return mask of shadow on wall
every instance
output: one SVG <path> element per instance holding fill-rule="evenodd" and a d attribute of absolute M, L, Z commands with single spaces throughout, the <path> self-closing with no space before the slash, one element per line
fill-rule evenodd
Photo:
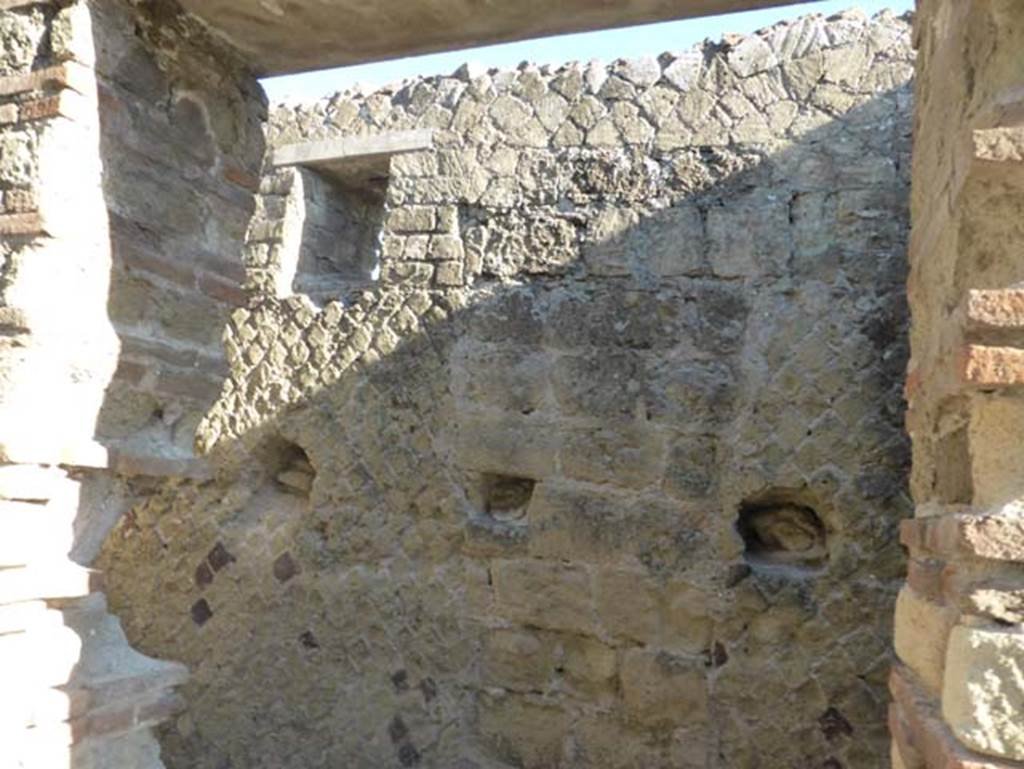
<path fill-rule="evenodd" d="M 99 561 L 132 641 L 148 652 L 189 664 L 188 710 L 162 737 L 169 767 L 455 766 L 462 767 L 870 767 L 885 762 L 890 615 L 903 564 L 895 526 L 908 511 L 904 488 L 908 464 L 900 390 L 906 355 L 904 297 L 909 106 L 905 87 L 851 107 L 840 101 L 814 111 L 820 119 L 780 149 L 759 145 L 685 146 L 670 152 L 588 148 L 534 153 L 543 170 L 513 171 L 522 185 L 517 204 L 460 203 L 455 233 L 466 256 L 448 287 L 439 267 L 426 275 L 384 258 L 382 283 L 317 307 L 308 297 L 257 295 L 233 314 L 224 337 L 230 376 L 198 432 L 217 470 L 214 478 L 156 483 L 118 524 Z M 413 207 L 389 194 L 384 231 L 396 209 Z M 392 167 L 391 190 L 415 188 Z M 459 147 L 441 146 L 431 156 L 456 159 Z M 524 193 L 531 174 L 546 185 Z"/>
<path fill-rule="evenodd" d="M 192 22 L 165 5 L 156 4 L 143 13 L 118 0 L 89 5 L 100 106 L 100 149 L 113 264 L 106 310 L 121 346 L 117 366 L 98 414 L 95 437 L 109 455 L 109 470 L 85 471 L 87 499 L 79 515 L 79 535 L 73 555 L 80 563 L 92 563 L 107 532 L 133 500 L 150 493 L 157 477 L 208 477 L 206 463 L 196 458 L 192 445 L 195 427 L 216 398 L 227 370 L 220 335 L 232 308 L 247 300 L 240 286 L 245 274 L 240 258 L 264 149 L 265 98 L 256 80 Z"/>
<path fill-rule="evenodd" d="M 193 469 L 193 437 L 197 423 L 215 400 L 227 371 L 220 336 L 232 308 L 245 302 L 241 256 L 246 228 L 253 212 L 258 173 L 264 150 L 265 98 L 256 80 L 190 19 L 158 4 L 142 15 L 126 4 L 111 1 L 95 5 L 93 16 L 101 90 L 101 152 L 104 164 L 104 194 L 109 212 L 114 265 L 107 311 L 121 341 L 121 357 L 97 424 L 97 437 L 118 455 L 125 474 L 166 475 Z"/>

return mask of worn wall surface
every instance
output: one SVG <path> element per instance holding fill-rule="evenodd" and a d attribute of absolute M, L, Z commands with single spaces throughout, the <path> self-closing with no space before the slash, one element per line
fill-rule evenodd
<path fill-rule="evenodd" d="M 914 222 L 909 293 L 912 316 L 907 426 L 913 442 L 912 488 L 917 517 L 903 525 L 903 539 L 911 554 L 908 579 L 897 604 L 895 646 L 901 662 L 892 676 L 893 766 L 911 768 L 941 766 L 1003 767 L 1024 760 L 1024 646 L 1022 601 L 1022 452 L 1021 349 L 1024 218 L 1024 6 L 1011 0 L 965 3 L 929 0 L 920 3 L 914 31 L 919 52 L 912 206 Z"/>
<path fill-rule="evenodd" d="M 198 23 L 167 5 L 156 5 L 144 12 L 126 2 L 93 2 L 90 7 L 100 81 L 101 119 L 100 149 L 113 259 L 107 313 L 120 341 L 119 365 L 106 394 L 96 429 L 100 441 L 127 454 L 184 461 L 193 456 L 193 437 L 198 421 L 213 402 L 227 369 L 219 336 L 231 309 L 243 302 L 241 246 L 254 205 L 254 194 L 264 147 L 262 123 L 266 116 L 265 96 L 232 50 L 211 37 Z"/>
<path fill-rule="evenodd" d="M 173 690 L 189 673 L 180 663 L 158 661 L 131 649 L 117 618 L 109 613 L 97 571 L 89 569 L 108 530 L 133 500 L 147 497 L 163 476 L 202 476 L 202 464 L 191 448 L 195 426 L 214 400 L 227 369 L 219 339 L 230 309 L 243 301 L 241 254 L 262 161 L 265 102 L 258 83 L 232 51 L 168 2 L 5 0 L 0 9 L 0 498 L 0 766 L 157 769 L 163 765 L 150 727 L 180 712 L 182 701 Z"/>
<path fill-rule="evenodd" d="M 376 248 L 361 257 L 378 282 L 338 280 L 320 296 L 293 294 L 309 192 L 305 171 L 267 168 L 246 248 L 248 303 L 233 313 L 223 338 L 230 374 L 197 433 L 217 475 L 158 485 L 118 523 L 100 559 L 115 608 L 142 649 L 189 664 L 188 710 L 162 737 L 168 767 L 434 766 L 439 767 L 877 767 L 889 758 L 885 723 L 892 603 L 903 571 L 896 524 L 906 513 L 907 445 L 901 431 L 912 60 L 907 20 L 849 14 L 828 20 L 813 17 L 658 60 L 486 73 L 471 71 L 274 113 L 272 143 L 434 128 L 434 148 L 392 158 Z"/>

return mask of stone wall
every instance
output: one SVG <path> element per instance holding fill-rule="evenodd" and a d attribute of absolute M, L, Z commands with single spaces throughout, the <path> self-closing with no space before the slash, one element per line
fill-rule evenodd
<path fill-rule="evenodd" d="M 340 281 L 318 297 L 294 293 L 312 172 L 267 164 L 245 253 L 247 303 L 232 314 L 224 338 L 230 376 L 197 433 L 217 475 L 157 485 L 123 517 L 100 556 L 114 605 L 141 649 L 188 663 L 187 711 L 162 737 L 168 766 L 705 767 L 876 767 L 887 761 L 886 709 L 891 607 L 903 571 L 896 527 L 908 510 L 901 393 L 912 61 L 907 20 L 850 14 L 827 20 L 815 17 L 659 59 L 486 73 L 472 70 L 275 112 L 269 132 L 273 145 L 432 128 L 433 148 L 396 154 L 389 163 L 375 246 L 358 259 L 378 282 Z M 332 178 L 351 182 L 359 170 L 341 163 Z"/>
<path fill-rule="evenodd" d="M 126 470 L 164 471 L 175 466 L 144 461 L 150 459 L 189 460 L 197 422 L 215 399 L 227 370 L 219 337 L 232 308 L 246 301 L 240 285 L 244 276 L 240 247 L 252 211 L 264 145 L 265 96 L 234 52 L 210 37 L 203 27 L 167 3 L 158 3 L 145 14 L 126 2 L 96 2 L 90 5 L 96 39 L 101 106 L 101 155 L 104 167 L 104 196 L 109 214 L 113 266 L 107 312 L 120 341 L 119 365 L 106 392 L 96 431 L 103 444 L 133 458 Z"/>
<path fill-rule="evenodd" d="M 902 535 L 911 555 L 908 579 L 897 604 L 895 646 L 901 662 L 892 675 L 893 766 L 899 769 L 946 766 L 1015 767 L 1024 759 L 1024 644 L 1022 603 L 1021 433 L 1024 404 L 1021 398 L 1022 263 L 1024 168 L 1024 7 L 1010 0 L 964 3 L 946 0 L 920 2 L 915 34 L 919 55 L 912 211 L 914 220 L 909 297 L 913 315 L 907 425 L 913 441 L 912 489 L 917 517 L 903 525 Z"/>
<path fill-rule="evenodd" d="M 195 424 L 213 401 L 226 368 L 218 339 L 229 308 L 242 300 L 240 254 L 263 152 L 262 123 L 266 111 L 260 87 L 231 51 L 168 3 L 72 2 L 0 1 L 0 362 L 0 669 L 5 686 L 0 708 L 0 764 L 11 767 L 162 767 L 151 727 L 181 710 L 182 699 L 172 690 L 188 676 L 184 666 L 147 657 L 131 649 L 117 619 L 108 612 L 99 574 L 89 567 L 109 529 L 135 498 L 145 498 L 163 475 L 201 474 L 190 443 Z"/>

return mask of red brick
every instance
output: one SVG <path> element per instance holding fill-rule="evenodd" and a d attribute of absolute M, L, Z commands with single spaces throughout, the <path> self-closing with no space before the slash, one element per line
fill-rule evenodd
<path fill-rule="evenodd" d="M 191 368 L 197 365 L 197 355 L 194 349 L 185 349 L 167 344 L 160 340 L 126 333 L 121 335 L 122 355 L 136 361 L 148 363 L 154 361 L 165 363 L 180 368 Z"/>
<path fill-rule="evenodd" d="M 0 96 L 5 96 L 34 91 L 47 87 L 65 88 L 69 86 L 70 79 L 68 68 L 64 65 L 56 66 L 16 75 L 0 77 Z"/>
<path fill-rule="evenodd" d="M 184 710 L 185 703 L 182 697 L 175 692 L 167 691 L 142 700 L 123 702 L 92 710 L 70 721 L 73 742 L 77 743 L 86 738 L 123 733 L 155 725 L 168 719 Z"/>
<path fill-rule="evenodd" d="M 152 251 L 132 242 L 126 237 L 115 237 L 114 244 L 114 262 L 135 270 L 140 270 L 153 274 L 187 288 L 193 288 L 195 284 L 195 275 L 191 265 L 181 263 L 165 255 Z"/>
<path fill-rule="evenodd" d="M 913 739 L 907 720 L 898 704 L 890 703 L 888 722 L 890 734 L 907 769 L 923 769 L 922 759 Z"/>
<path fill-rule="evenodd" d="M 114 376 L 115 379 L 124 382 L 135 385 L 140 384 L 144 378 L 147 372 L 147 368 L 143 365 L 135 362 L 121 359 L 118 363 Z"/>
<path fill-rule="evenodd" d="M 177 693 L 168 691 L 161 695 L 157 700 L 141 704 L 136 713 L 137 722 L 141 725 L 153 725 L 167 720 L 185 710 L 186 704 L 184 699 Z"/>
<path fill-rule="evenodd" d="M 918 369 L 914 367 L 907 374 L 904 384 L 904 396 L 905 400 L 910 401 L 917 395 L 921 388 L 923 381 Z"/>
<path fill-rule="evenodd" d="M 123 111 L 123 103 L 116 93 L 110 89 L 101 85 L 97 85 L 97 99 L 101 113 L 109 116 L 113 113 Z"/>
<path fill-rule="evenodd" d="M 20 106 L 19 117 L 21 121 L 25 122 L 56 117 L 61 114 L 61 99 L 59 95 L 55 95 L 24 103 Z"/>
<path fill-rule="evenodd" d="M 260 180 L 258 176 L 244 169 L 237 166 L 229 165 L 223 170 L 223 178 L 230 183 L 255 193 L 259 187 Z"/>
<path fill-rule="evenodd" d="M 981 330 L 994 329 L 1024 329 L 1024 289 L 1004 289 L 1002 290 L 969 290 L 965 304 L 966 316 L 969 328 Z"/>
<path fill-rule="evenodd" d="M 937 603 L 943 603 L 943 570 L 944 564 L 940 561 L 930 559 L 922 560 L 911 558 L 908 563 L 908 569 L 907 582 L 913 590 L 924 598 Z"/>
<path fill-rule="evenodd" d="M 968 345 L 961 354 L 960 369 L 962 380 L 968 385 L 981 388 L 1014 387 L 1024 385 L 1024 351 L 1018 348 L 977 345 Z"/>
<path fill-rule="evenodd" d="M 135 705 L 114 705 L 97 711 L 93 711 L 71 721 L 72 741 L 77 744 L 86 738 L 130 731 L 135 727 Z"/>
<path fill-rule="evenodd" d="M 925 537 L 927 530 L 927 523 L 930 518 L 915 518 L 900 521 L 899 529 L 900 537 L 900 543 L 911 551 L 912 554 L 927 549 L 927 545 Z"/>
<path fill-rule="evenodd" d="M 249 295 L 241 286 L 212 273 L 197 269 L 196 274 L 198 288 L 205 295 L 233 306 L 241 306 L 247 304 Z"/>
<path fill-rule="evenodd" d="M 222 383 L 203 376 L 197 372 L 191 371 L 163 369 L 159 373 L 153 390 L 166 395 L 185 397 L 206 403 L 211 403 L 220 395 Z"/>

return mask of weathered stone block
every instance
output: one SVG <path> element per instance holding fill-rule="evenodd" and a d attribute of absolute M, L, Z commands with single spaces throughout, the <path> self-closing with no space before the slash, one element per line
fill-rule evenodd
<path fill-rule="evenodd" d="M 661 277 L 701 274 L 704 266 L 704 228 L 700 213 L 695 206 L 680 205 L 658 211 L 642 219 L 635 210 L 628 208 L 610 208 L 602 211 L 588 224 L 587 243 L 583 251 L 583 257 L 591 271 L 598 275 L 650 275 Z"/>
<path fill-rule="evenodd" d="M 965 303 L 965 311 L 968 328 L 976 330 L 1024 328 L 1024 289 L 1012 289 L 990 290 L 973 289 L 968 291 Z"/>
<path fill-rule="evenodd" d="M 622 693 L 627 714 L 640 723 L 652 727 L 665 728 L 703 723 L 709 718 L 707 686 L 702 663 L 691 658 L 640 648 L 627 650 L 623 656 L 621 674 Z"/>
<path fill-rule="evenodd" d="M 968 430 L 972 497 L 971 501 L 980 511 L 995 510 L 1024 496 L 1024 449 L 1020 444 L 1020 436 L 1024 426 L 1024 399 L 992 395 L 972 398 L 970 406 L 970 419 Z M 1024 559 L 1024 541 L 1017 548 Z"/>
<path fill-rule="evenodd" d="M 542 480 L 552 474 L 561 437 L 548 421 L 538 415 L 531 417 L 509 414 L 499 415 L 466 413 L 458 417 L 456 444 L 456 462 L 463 467 L 484 472 L 515 475 Z"/>
<path fill-rule="evenodd" d="M 644 643 L 652 643 L 657 640 L 660 630 L 660 598 L 657 584 L 641 571 L 628 571 L 612 568 L 598 570 L 595 579 L 595 594 L 597 611 L 604 631 L 616 637 L 626 638 Z"/>
<path fill-rule="evenodd" d="M 1024 588 L 1001 583 L 997 580 L 970 587 L 962 596 L 961 607 L 966 613 L 988 617 L 1007 624 L 1024 624 Z"/>
<path fill-rule="evenodd" d="M 750 199 L 745 201 L 741 198 L 728 201 L 725 205 L 709 208 L 707 215 L 707 233 L 710 263 L 714 274 L 723 277 L 751 277 L 760 273 L 775 274 L 785 268 L 791 250 L 788 208 L 780 201 Z"/>
<path fill-rule="evenodd" d="M 687 435 L 677 438 L 668 451 L 662 487 L 667 493 L 675 497 L 684 499 L 704 497 L 713 491 L 719 468 L 717 457 L 717 442 L 705 436 L 698 435 L 692 436 Z"/>
<path fill-rule="evenodd" d="M 778 61 L 772 48 L 758 35 L 750 35 L 745 37 L 727 53 L 726 58 L 730 66 L 739 77 L 748 77 L 769 69 L 777 65 Z"/>
<path fill-rule="evenodd" d="M 643 408 L 642 393 L 645 385 L 644 362 L 639 355 L 629 352 L 592 353 L 584 356 L 567 356 L 557 360 L 552 373 L 552 387 L 556 401 L 564 414 L 568 416 L 582 416 L 612 418 L 635 418 Z"/>
<path fill-rule="evenodd" d="M 584 567 L 565 565 L 557 562 L 531 559 L 495 562 L 492 568 L 497 612 L 510 620 L 536 626 L 581 633 L 593 633 L 597 627 L 596 614 L 594 610 L 590 574 Z"/>
<path fill-rule="evenodd" d="M 500 757 L 526 769 L 545 769 L 560 764 L 565 739 L 571 722 L 570 714 L 553 704 L 521 695 L 486 696 L 480 706 L 480 730 L 485 740 L 491 744 Z"/>
<path fill-rule="evenodd" d="M 619 486 L 638 488 L 650 487 L 660 476 L 664 449 L 662 434 L 646 425 L 625 424 L 586 428 L 572 428 L 566 430 L 560 454 L 562 472 L 570 478 L 593 483 L 607 483 Z"/>
<path fill-rule="evenodd" d="M 898 666 L 893 669 L 890 679 L 890 689 L 897 706 L 890 710 L 890 721 L 892 732 L 897 738 L 902 760 L 912 769 L 930 769 L 937 766 L 946 769 L 1012 769 L 1012 762 L 1006 762 L 966 749 L 945 723 L 938 711 L 937 703 L 930 699 L 919 687 L 911 674 L 904 668 Z"/>
<path fill-rule="evenodd" d="M 947 650 L 945 672 L 942 688 L 942 714 L 957 737 L 969 747 L 982 753 L 1012 760 L 1024 760 L 1024 722 L 1020 719 L 1024 708 L 1024 634 L 1006 629 L 994 629 L 956 625 L 950 634 Z"/>
<path fill-rule="evenodd" d="M 570 685 L 580 690 L 593 694 L 600 692 L 612 694 L 617 670 L 617 653 L 615 649 L 594 639 L 581 636 L 567 636 L 560 640 L 558 651 L 558 660 L 559 666 Z"/>
<path fill-rule="evenodd" d="M 968 345 L 962 352 L 960 363 L 960 374 L 965 384 L 978 388 L 991 388 L 1014 387 L 1024 385 L 1024 350 L 1010 347 L 1001 347 L 977 345 Z"/>
<path fill-rule="evenodd" d="M 989 163 L 1024 163 L 1024 127 L 1012 126 L 974 130 L 972 136 L 974 148 L 974 156 L 977 161 Z"/>
<path fill-rule="evenodd" d="M 894 644 L 897 655 L 913 671 L 932 694 L 937 697 L 942 689 L 943 674 L 949 633 L 956 620 L 956 612 L 942 605 L 924 599 L 905 585 L 897 597 Z"/>
<path fill-rule="evenodd" d="M 713 625 L 708 606 L 709 598 L 705 592 L 692 584 L 675 578 L 664 586 L 664 604 L 661 634 L 661 647 L 668 649 L 694 655 L 708 652 L 711 641 Z"/>
<path fill-rule="evenodd" d="M 580 347 L 615 348 L 662 351 L 676 346 L 693 334 L 686 306 L 681 304 L 679 295 L 673 292 L 660 292 L 653 294 L 647 291 L 595 290 L 559 294 L 551 297 L 544 314 L 537 319 L 544 321 L 544 339 L 547 345 L 557 350 L 576 351 Z M 724 332 L 728 334 L 728 323 L 724 323 Z M 718 305 L 724 307 L 727 303 L 719 300 Z M 622 351 L 617 349 L 611 354 L 618 354 Z M 729 308 L 733 315 L 736 308 Z"/>
<path fill-rule="evenodd" d="M 663 358 L 647 365 L 646 385 L 643 391 L 644 417 L 673 426 L 684 425 L 693 430 L 712 430 L 729 416 L 736 388 L 734 375 L 726 365 L 716 362 L 692 362 Z M 728 330 L 719 328 L 719 333 L 728 334 Z"/>
<path fill-rule="evenodd" d="M 389 212 L 386 225 L 389 230 L 400 233 L 417 232 L 432 232 L 436 225 L 436 208 L 422 206 L 397 207 Z"/>
<path fill-rule="evenodd" d="M 462 344 L 454 354 L 458 364 L 452 371 L 453 387 L 456 397 L 470 407 L 491 406 L 510 412 L 527 415 L 546 407 L 550 358 L 545 354 L 528 347 L 490 347 Z"/>
<path fill-rule="evenodd" d="M 676 546 L 676 542 L 698 534 L 695 530 L 700 524 L 696 515 L 681 515 L 678 509 L 659 498 L 635 498 L 631 495 L 600 492 L 548 482 L 540 485 L 534 495 L 529 508 L 530 539 L 529 553 L 541 557 L 599 563 L 622 562 L 631 565 L 647 562 L 667 566 L 676 562 L 669 556 L 675 552 L 681 558 L 683 548 Z"/>
<path fill-rule="evenodd" d="M 962 554 L 976 557 L 1007 561 L 1024 561 L 1024 521 L 1017 517 L 994 515 L 945 515 L 923 517 L 902 521 L 901 526 L 901 542 L 915 550 L 926 550 L 939 555 L 951 555 Z"/>
<path fill-rule="evenodd" d="M 549 638 L 542 638 L 533 632 L 512 630 L 496 630 L 489 635 L 485 643 L 482 662 L 482 677 L 486 685 L 522 691 L 537 691 L 546 689 L 554 672 L 553 641 Z"/>

